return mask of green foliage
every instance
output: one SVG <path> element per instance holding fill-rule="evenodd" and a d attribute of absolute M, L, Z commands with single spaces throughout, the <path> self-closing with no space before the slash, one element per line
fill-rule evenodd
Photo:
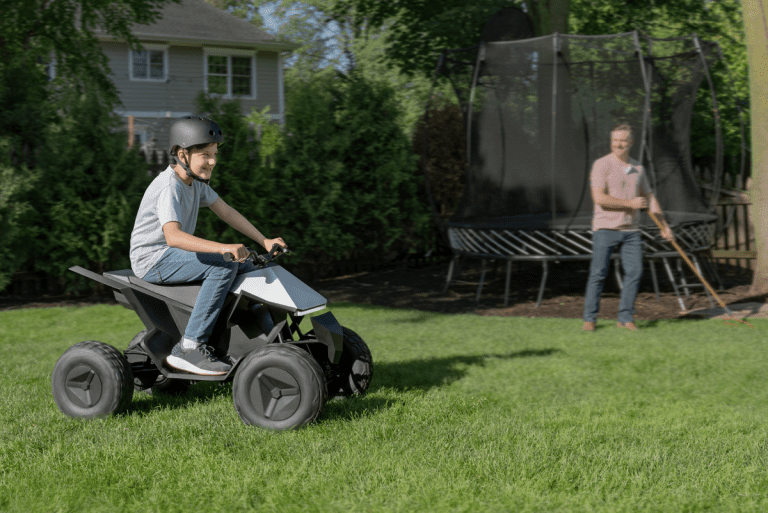
<path fill-rule="evenodd" d="M 277 231 L 306 261 L 318 265 L 338 258 L 383 256 L 390 258 L 428 245 L 429 218 L 425 205 L 419 202 L 416 194 L 421 178 L 417 173 L 415 156 L 398 125 L 399 110 L 390 86 L 364 78 L 359 72 L 346 76 L 329 71 L 318 75 L 311 82 L 295 81 L 289 85 L 285 131 L 288 135 L 275 158 L 275 167 L 280 170 L 272 200 Z"/>
<path fill-rule="evenodd" d="M 282 141 L 282 131 L 280 125 L 272 121 L 268 114 L 271 109 L 268 104 L 265 108 L 260 111 L 253 109 L 246 119 L 251 129 L 257 134 L 260 126 L 261 134 L 260 141 L 257 136 L 258 157 L 259 155 L 261 165 L 267 165 L 267 159 L 269 159 L 274 155 Z"/>
<path fill-rule="evenodd" d="M 37 269 L 59 277 L 68 266 L 79 263 L 102 269 L 107 265 L 127 265 L 127 250 L 137 190 L 141 188 L 141 175 L 146 176 L 146 167 L 136 156 L 125 152 L 124 137 L 109 132 L 114 125 L 109 118 L 118 96 L 109 78 L 110 71 L 94 30 L 98 27 L 135 45 L 137 41 L 130 33 L 130 23 L 152 23 L 167 0 L 124 0 L 117 4 L 109 0 L 73 1 L 24 0 L 4 3 L 0 20 L 0 202 L 0 292 L 4 289 L 15 271 Z M 48 74 L 55 62 L 56 80 L 50 81 Z"/>
<path fill-rule="evenodd" d="M 443 221 L 453 215 L 464 190 L 466 179 L 467 158 L 466 151 L 466 133 L 463 116 L 460 108 L 444 101 L 435 101 L 428 114 L 429 120 L 428 126 L 425 117 L 419 120 L 412 142 L 413 152 L 420 156 L 419 166 L 423 172 L 427 172 L 429 185 L 436 210 Z M 424 158 L 425 140 L 427 135 L 428 168 Z"/>
<path fill-rule="evenodd" d="M 597 2 L 590 0 L 571 0 L 571 24 L 575 33 L 587 35 L 616 33 L 638 30 L 655 38 L 682 37 L 694 33 L 701 39 L 718 43 L 723 51 L 723 60 L 712 68 L 712 77 L 719 104 L 726 155 L 726 172 L 734 173 L 738 172 L 742 141 L 737 102 L 746 107 L 744 100 L 749 97 L 746 48 L 741 5 L 740 0 L 725 0 L 714 2 L 703 0 L 659 0 L 649 5 L 644 2 L 627 2 L 623 0 L 608 0 Z M 691 149 L 694 163 L 706 167 L 713 168 L 715 142 L 713 110 L 709 87 L 705 79 L 698 93 L 693 116 L 691 134 Z M 749 124 L 749 110 L 745 108 L 744 123 Z"/>
<path fill-rule="evenodd" d="M 270 170 L 261 165 L 254 133 L 241 113 L 241 107 L 238 101 L 222 102 L 218 99 L 208 97 L 201 93 L 196 100 L 197 111 L 203 113 L 218 123 L 224 133 L 225 141 L 219 148 L 217 163 L 211 178 L 210 185 L 225 202 L 234 208 L 250 221 L 266 236 L 271 239 L 268 200 L 273 186 Z M 196 230 L 196 235 L 206 239 L 224 243 L 242 242 L 243 236 L 220 219 L 209 209 L 201 209 Z"/>
<path fill-rule="evenodd" d="M 333 0 L 329 13 L 332 18 L 342 19 L 352 12 L 350 24 L 357 38 L 375 31 L 386 23 L 394 20 L 387 33 L 387 60 L 389 65 L 397 68 L 408 76 L 419 75 L 430 77 L 435 66 L 437 56 L 444 48 L 462 48 L 478 44 L 484 24 L 491 15 L 503 6 L 528 4 L 528 2 L 511 2 L 507 0 L 483 0 L 472 2 L 461 0 L 430 0 L 419 2 L 371 2 L 367 0 Z"/>
<path fill-rule="evenodd" d="M 205 0 L 206 3 L 223 10 L 256 26 L 261 28 L 263 21 L 258 10 L 258 5 L 252 0 Z"/>
<path fill-rule="evenodd" d="M 90 90 L 80 93 L 73 88 L 65 91 L 59 100 L 61 119 L 49 127 L 40 157 L 40 185 L 29 198 L 38 208 L 39 225 L 43 228 L 34 242 L 36 250 L 31 260 L 34 269 L 55 276 L 65 276 L 69 283 L 75 278 L 65 270 L 75 264 L 100 271 L 129 267 L 128 255 L 130 236 L 141 197 L 149 181 L 146 165 L 136 152 L 126 149 L 124 134 L 114 132 L 118 122 L 96 92 Z"/>
<path fill-rule="evenodd" d="M 15 53 L 6 60 L 0 60 L 0 159 L 0 291 L 9 285 L 12 275 L 26 260 L 33 250 L 28 241 L 34 237 L 37 228 L 35 223 L 36 203 L 30 200 L 29 194 L 39 175 L 36 169 L 40 146 L 44 140 L 47 126 L 55 117 L 54 106 L 49 102 L 46 76 L 43 68 L 27 55 Z"/>
<path fill-rule="evenodd" d="M 6 138 L 1 138 L 0 143 L 0 291 L 9 285 L 14 272 L 26 259 L 32 248 L 28 243 L 30 232 L 32 226 L 28 219 L 33 215 L 34 210 L 30 202 L 22 199 L 33 187 L 38 176 L 25 165 L 15 167 L 9 164 L 11 148 L 11 142 Z"/>
<path fill-rule="evenodd" d="M 117 93 L 109 78 L 108 60 L 102 51 L 95 33 L 97 29 L 127 41 L 129 45 L 134 46 L 139 42 L 130 32 L 131 23 L 145 24 L 154 22 L 159 15 L 160 8 L 170 0 L 123 0 L 116 5 L 112 0 L 51 1 L 46 0 L 4 1 L 0 21 L 0 61 L 12 60 L 21 55 L 29 62 L 40 60 L 45 63 L 55 56 L 58 75 L 79 87 L 95 87 L 104 97 L 113 101 L 117 99 Z"/>

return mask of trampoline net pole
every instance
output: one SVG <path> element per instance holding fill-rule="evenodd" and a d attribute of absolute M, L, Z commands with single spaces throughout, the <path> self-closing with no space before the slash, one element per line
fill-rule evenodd
<path fill-rule="evenodd" d="M 642 122 L 642 129 L 640 135 L 640 145 L 639 160 L 642 166 L 644 159 L 646 140 L 646 132 L 648 128 L 650 112 L 651 90 L 648 77 L 646 71 L 643 53 L 639 41 L 639 36 L 637 31 L 633 31 L 633 39 L 641 71 L 645 93 L 645 98 Z M 653 189 L 655 193 L 655 177 L 654 179 Z"/>
<path fill-rule="evenodd" d="M 554 225 L 556 218 L 556 188 L 555 184 L 556 162 L 556 151 L 555 146 L 556 142 L 557 96 L 557 73 L 559 54 L 559 48 L 558 41 L 559 35 L 556 31 L 553 35 L 553 60 L 552 58 L 553 72 L 552 103 L 551 137 L 550 159 L 551 175 L 551 194 L 552 224 Z"/>

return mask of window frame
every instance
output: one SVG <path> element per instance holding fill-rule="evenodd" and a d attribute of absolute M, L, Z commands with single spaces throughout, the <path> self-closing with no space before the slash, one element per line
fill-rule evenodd
<path fill-rule="evenodd" d="M 203 66 L 204 88 L 205 92 L 212 97 L 216 97 L 224 99 L 240 99 L 253 100 L 257 98 L 256 75 L 256 64 L 257 50 L 246 50 L 225 48 L 207 47 L 203 47 Z M 211 93 L 209 89 L 209 83 L 208 60 L 209 56 L 227 57 L 227 93 L 223 94 L 215 93 Z M 250 57 L 250 69 L 251 89 L 250 94 L 244 95 L 236 95 L 232 93 L 233 85 L 233 72 L 232 57 Z"/>
<path fill-rule="evenodd" d="M 169 71 L 168 45 L 150 44 L 142 43 L 142 51 L 145 52 L 159 51 L 163 52 L 163 78 L 151 78 L 151 74 L 149 69 L 151 56 L 148 53 L 148 69 L 147 78 L 138 78 L 134 77 L 133 69 L 134 63 L 133 55 L 134 51 L 130 48 L 128 50 L 128 73 L 130 81 L 139 82 L 152 82 L 159 83 L 168 81 Z"/>

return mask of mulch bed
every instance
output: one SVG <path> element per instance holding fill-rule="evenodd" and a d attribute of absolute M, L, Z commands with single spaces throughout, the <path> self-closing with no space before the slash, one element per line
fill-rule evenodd
<path fill-rule="evenodd" d="M 505 265 L 501 264 L 495 274 L 491 269 L 487 274 L 479 303 L 475 302 L 480 273 L 479 262 L 470 260 L 462 266 L 461 274 L 454 279 L 447 292 L 443 292 L 448 268 L 447 263 L 416 269 L 394 269 L 385 271 L 361 273 L 321 280 L 306 280 L 309 285 L 333 302 L 348 302 L 445 313 L 471 313 L 494 316 L 550 317 L 582 319 L 585 293 L 589 262 L 552 264 L 541 306 L 535 307 L 542 274 L 541 265 L 523 263 L 519 269 L 513 265 L 508 308 L 504 306 Z M 679 302 L 662 268 L 657 266 L 661 300 L 657 301 L 653 287 L 647 263 L 636 304 L 635 320 L 675 319 L 685 316 L 686 312 L 681 312 Z M 752 271 L 721 265 L 718 269 L 724 287 L 718 291 L 716 283 L 711 283 L 725 304 L 768 301 L 768 295 L 750 295 L 749 290 L 752 280 Z M 84 306 L 102 303 L 117 304 L 110 295 L 81 298 L 49 297 L 26 298 L 0 297 L 0 310 L 62 306 Z M 599 318 L 613 320 L 617 317 L 620 293 L 611 273 L 606 281 L 602 297 Z M 688 298 L 680 291 L 688 310 L 711 308 L 710 302 L 700 286 Z M 689 283 L 698 282 L 690 270 L 685 274 Z M 714 297 L 715 307 L 721 306 Z"/>

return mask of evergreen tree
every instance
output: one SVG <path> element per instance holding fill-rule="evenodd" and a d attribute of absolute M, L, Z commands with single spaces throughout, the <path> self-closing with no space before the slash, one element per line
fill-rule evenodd
<path fill-rule="evenodd" d="M 34 269 L 55 276 L 64 276 L 70 284 L 76 277 L 65 269 L 75 264 L 101 272 L 114 268 L 129 268 L 129 242 L 140 200 L 150 181 L 146 164 L 135 151 L 127 149 L 124 134 L 115 131 L 119 123 L 97 92 L 87 89 L 82 93 L 71 87 L 63 92 L 58 103 L 62 107 L 60 120 L 49 127 L 39 161 L 40 180 L 31 197 L 39 212 L 37 225 L 41 227 L 34 243 L 36 250 L 31 258 Z"/>
<path fill-rule="evenodd" d="M 398 125 L 399 111 L 392 88 L 385 84 L 369 80 L 358 72 L 348 76 L 329 70 L 306 82 L 298 80 L 291 84 L 285 129 L 288 134 L 276 156 L 275 167 L 279 170 L 272 199 L 273 216 L 278 224 L 275 233 L 285 238 L 307 263 L 312 263 L 320 273 L 324 264 L 342 258 L 392 258 L 430 245 L 429 213 L 425 205 L 419 202 L 416 191 L 423 178 L 418 174 L 415 156 Z"/>

